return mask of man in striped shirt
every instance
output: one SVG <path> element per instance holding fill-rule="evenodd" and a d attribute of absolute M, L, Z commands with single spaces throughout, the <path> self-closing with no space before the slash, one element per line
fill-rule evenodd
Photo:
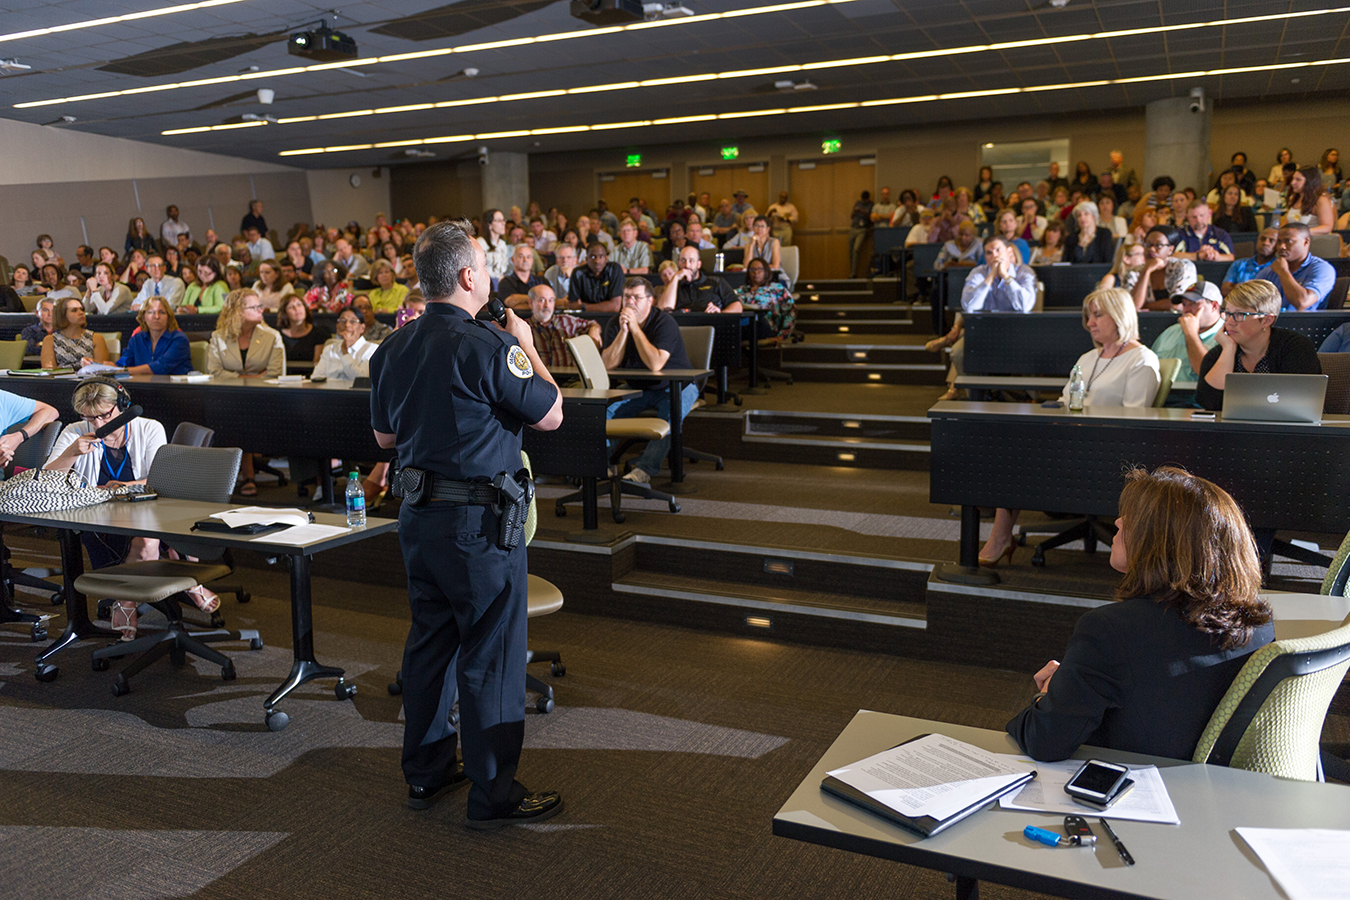
<path fill-rule="evenodd" d="M 540 284 L 529 288 L 528 295 L 531 314 L 530 325 L 534 335 L 535 347 L 547 367 L 572 365 L 572 360 L 565 343 L 567 339 L 582 334 L 588 335 L 600 349 L 601 331 L 598 321 L 563 313 L 554 314 L 556 296 L 552 287 L 546 284 Z"/>

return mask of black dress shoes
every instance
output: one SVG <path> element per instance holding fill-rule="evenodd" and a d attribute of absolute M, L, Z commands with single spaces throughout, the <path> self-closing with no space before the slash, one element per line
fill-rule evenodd
<path fill-rule="evenodd" d="M 417 810 L 424 810 L 429 808 L 443 795 L 454 791 L 468 784 L 468 779 L 464 772 L 463 763 L 456 763 L 448 780 L 439 785 L 428 787 L 409 785 L 407 805 L 411 808 Z"/>
<path fill-rule="evenodd" d="M 500 818 L 482 819 L 466 818 L 465 823 L 470 829 L 489 830 L 511 825 L 541 822 L 550 818 L 562 811 L 564 803 L 559 793 L 550 791 L 528 793 L 517 806 Z"/>

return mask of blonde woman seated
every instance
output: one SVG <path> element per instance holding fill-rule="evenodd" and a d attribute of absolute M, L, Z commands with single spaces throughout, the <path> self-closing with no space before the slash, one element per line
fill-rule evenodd
<path fill-rule="evenodd" d="M 274 312 L 278 311 L 287 298 L 294 294 L 294 286 L 283 276 L 280 264 L 271 260 L 263 260 L 258 267 L 258 277 L 252 288 L 258 295 L 264 306 L 265 311 Z"/>
<path fill-rule="evenodd" d="M 77 297 L 67 297 L 57 301 L 53 317 L 55 329 L 43 339 L 40 351 L 42 368 L 65 367 L 78 369 L 88 360 L 101 363 L 109 362 L 109 355 L 105 340 L 102 335 L 86 330 L 86 315 L 82 301 Z"/>
<path fill-rule="evenodd" d="M 207 373 L 216 378 L 249 378 L 276 377 L 285 373 L 284 345 L 280 333 L 263 323 L 263 305 L 255 291 L 243 289 L 231 292 L 226 298 L 207 348 Z M 245 451 L 240 470 L 241 479 L 240 496 L 251 497 L 257 494 L 252 455 Z"/>
<path fill-rule="evenodd" d="M 723 249 L 734 248 L 750 248 L 754 240 L 753 222 L 757 214 L 753 209 L 748 209 L 737 218 L 737 231 L 723 245 Z"/>
<path fill-rule="evenodd" d="M 338 315 L 336 325 L 337 337 L 327 342 L 313 371 L 312 378 L 325 378 L 337 380 L 351 380 L 369 377 L 369 361 L 379 345 L 364 339 L 366 324 L 360 312 L 349 306 Z"/>
<path fill-rule="evenodd" d="M 155 455 L 167 443 L 165 429 L 158 421 L 144 416 L 133 420 L 102 439 L 96 438 L 94 432 L 120 414 L 119 399 L 130 405 L 125 390 L 107 378 L 94 378 L 81 383 L 72 394 L 72 405 L 80 420 L 65 427 L 56 440 L 51 456 L 44 468 L 57 471 L 72 470 L 88 485 L 97 485 L 111 490 L 129 484 L 144 484 Z M 93 567 L 97 569 L 130 561 L 156 560 L 160 555 L 159 539 L 84 532 L 81 537 Z M 120 600 L 112 610 L 112 624 L 124 641 L 134 640 L 137 628 L 136 602 Z M 199 608 L 211 613 L 219 606 L 219 599 L 203 589 L 188 593 Z"/>
<path fill-rule="evenodd" d="M 1083 305 L 1083 325 L 1092 337 L 1094 348 L 1081 356 L 1077 362 L 1087 389 L 1084 407 L 1119 407 L 1144 408 L 1152 405 L 1161 380 L 1158 356 L 1139 341 L 1138 317 L 1131 295 L 1122 288 L 1095 291 L 1087 296 Z M 1020 510 L 999 509 L 996 513 L 990 536 L 979 554 L 979 565 L 993 568 L 1005 559 L 1010 561 L 1015 547 L 1013 533 Z M 1067 383 L 1059 400 L 1067 410 L 1069 400 Z"/>
<path fill-rule="evenodd" d="M 1309 338 L 1296 331 L 1275 327 L 1281 308 L 1281 298 L 1273 282 L 1258 279 L 1237 284 L 1224 299 L 1223 326 L 1216 336 L 1216 344 L 1208 350 L 1200 365 L 1196 399 L 1203 408 L 1210 410 L 1222 409 L 1227 376 L 1234 373 L 1323 374 L 1316 347 Z"/>
<path fill-rule="evenodd" d="M 1141 267 L 1145 261 L 1145 249 L 1142 242 L 1123 245 L 1118 254 L 1118 262 L 1097 284 L 1095 289 L 1100 290 L 1120 286 L 1124 277 L 1124 273 L 1128 270 Z"/>

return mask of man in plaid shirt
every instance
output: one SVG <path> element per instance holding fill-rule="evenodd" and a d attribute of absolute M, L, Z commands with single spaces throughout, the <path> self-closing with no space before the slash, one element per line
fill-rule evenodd
<path fill-rule="evenodd" d="M 565 340 L 586 333 L 600 348 L 601 332 L 599 322 L 564 313 L 553 314 L 557 296 L 552 287 L 544 283 L 530 288 L 528 294 L 531 313 L 530 325 L 534 335 L 535 347 L 547 367 L 573 365 Z"/>

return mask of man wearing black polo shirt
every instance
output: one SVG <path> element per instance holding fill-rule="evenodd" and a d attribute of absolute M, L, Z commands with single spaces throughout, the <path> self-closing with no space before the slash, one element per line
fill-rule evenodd
<path fill-rule="evenodd" d="M 516 246 L 512 255 L 512 271 L 499 280 L 497 291 L 498 296 L 505 305 L 513 309 L 522 310 L 530 307 L 528 290 L 534 286 L 548 283 L 540 276 L 533 273 L 535 251 L 529 244 L 521 243 Z"/>
<path fill-rule="evenodd" d="M 677 274 L 665 288 L 658 304 L 659 308 L 667 311 L 676 310 L 714 313 L 742 311 L 742 306 L 727 283 L 721 279 L 701 273 L 701 257 L 697 248 L 687 245 L 679 254 Z"/>
<path fill-rule="evenodd" d="M 588 246 L 588 257 L 586 267 L 576 269 L 570 283 L 568 300 L 571 305 L 579 304 L 585 312 L 616 312 L 620 311 L 624 282 L 624 275 L 621 267 L 616 263 L 609 263 L 608 252 L 603 244 L 597 242 Z"/>
<path fill-rule="evenodd" d="M 671 315 L 655 307 L 651 282 L 639 276 L 627 279 L 623 286 L 621 312 L 608 323 L 603 336 L 601 357 L 607 369 L 634 368 L 654 370 L 692 368 L 678 326 Z M 634 417 L 648 409 L 655 409 L 662 419 L 670 420 L 670 395 L 668 382 L 645 379 L 628 379 L 630 386 L 643 390 L 640 395 L 609 405 L 606 415 L 610 418 Z M 645 485 L 659 472 L 661 464 L 669 452 L 670 441 L 668 437 L 650 442 L 634 463 L 634 468 L 623 478 Z M 689 383 L 681 389 L 682 418 L 691 410 L 700 390 L 697 384 Z"/>

